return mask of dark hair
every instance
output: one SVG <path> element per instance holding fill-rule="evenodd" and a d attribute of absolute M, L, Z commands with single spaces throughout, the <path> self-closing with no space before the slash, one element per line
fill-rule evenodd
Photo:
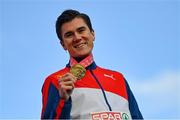
<path fill-rule="evenodd" d="M 91 22 L 89 16 L 83 13 L 79 13 L 81 12 L 75 10 L 69 9 L 70 10 L 66 10 L 57 18 L 56 25 L 56 32 L 58 37 L 62 42 L 61 29 L 61 28 L 64 23 L 72 21 L 73 19 L 78 17 L 82 18 L 87 25 L 89 27 L 90 31 L 94 31 L 92 27 Z"/>

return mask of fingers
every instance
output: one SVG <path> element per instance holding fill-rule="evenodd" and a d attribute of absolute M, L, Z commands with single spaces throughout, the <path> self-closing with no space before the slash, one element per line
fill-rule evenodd
<path fill-rule="evenodd" d="M 63 88 L 66 90 L 70 90 L 74 88 L 74 84 L 76 81 L 77 80 L 76 77 L 74 77 L 71 73 L 67 73 L 65 74 L 59 79 L 59 83 L 62 89 Z"/>
<path fill-rule="evenodd" d="M 76 82 L 76 80 L 77 80 L 75 76 L 70 73 L 68 73 L 64 74 L 60 79 L 60 83 L 61 82 L 71 81 Z"/>
<path fill-rule="evenodd" d="M 66 82 L 62 83 L 64 82 L 60 83 L 61 90 L 62 89 L 66 90 L 70 90 L 74 89 L 74 84 L 71 80 L 70 82 Z"/>
<path fill-rule="evenodd" d="M 77 80 L 76 77 L 74 77 L 71 73 L 67 73 L 63 75 L 59 80 L 59 90 L 60 96 L 66 100 L 68 99 L 72 92 L 74 88 L 74 84 L 76 81 Z"/>

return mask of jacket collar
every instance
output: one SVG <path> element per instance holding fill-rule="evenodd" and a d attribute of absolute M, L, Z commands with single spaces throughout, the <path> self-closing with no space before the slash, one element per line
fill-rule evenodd
<path fill-rule="evenodd" d="M 86 67 L 86 70 L 92 70 L 96 69 L 97 66 L 95 62 L 93 61 L 90 65 Z M 66 66 L 66 67 L 70 68 L 70 61 Z"/>

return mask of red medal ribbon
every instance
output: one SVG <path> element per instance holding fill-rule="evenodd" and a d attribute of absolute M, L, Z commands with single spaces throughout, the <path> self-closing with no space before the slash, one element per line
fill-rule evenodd
<path fill-rule="evenodd" d="M 70 65 L 71 67 L 76 64 L 80 64 L 81 65 L 85 68 L 93 63 L 94 59 L 93 60 L 93 55 L 91 54 L 85 58 L 80 62 L 79 63 L 72 57 L 70 57 Z"/>

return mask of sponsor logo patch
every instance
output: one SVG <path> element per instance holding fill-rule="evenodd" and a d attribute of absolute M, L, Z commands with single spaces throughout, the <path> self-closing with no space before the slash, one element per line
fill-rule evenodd
<path fill-rule="evenodd" d="M 92 117 L 92 120 L 130 120 L 130 116 L 126 113 L 122 112 L 94 112 L 96 113 L 91 113 Z"/>

